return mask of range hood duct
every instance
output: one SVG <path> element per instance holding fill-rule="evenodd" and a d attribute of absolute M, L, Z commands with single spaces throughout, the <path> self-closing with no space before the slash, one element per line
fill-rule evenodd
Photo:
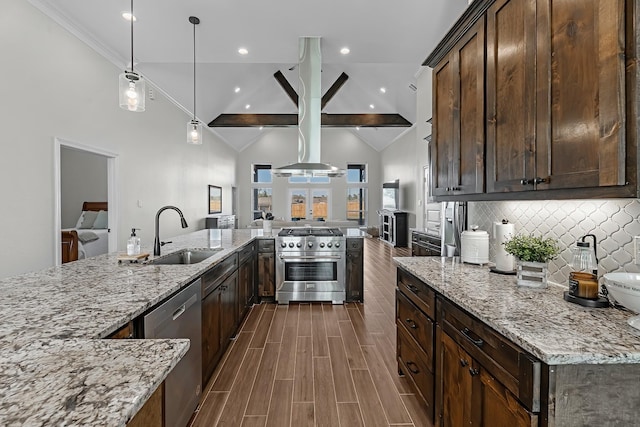
<path fill-rule="evenodd" d="M 298 152 L 298 162 L 270 170 L 273 175 L 279 177 L 302 176 L 318 176 L 339 177 L 344 175 L 345 171 L 331 165 L 320 162 L 321 144 L 321 69 L 322 61 L 320 37 L 300 37 L 299 42 L 299 62 L 298 69 L 299 73 Z"/>

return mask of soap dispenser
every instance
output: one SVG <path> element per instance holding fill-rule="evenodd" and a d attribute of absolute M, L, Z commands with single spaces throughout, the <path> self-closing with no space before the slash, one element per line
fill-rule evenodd
<path fill-rule="evenodd" d="M 136 228 L 131 228 L 131 235 L 127 242 L 127 256 L 139 255 L 141 253 L 141 249 L 140 238 L 136 236 L 136 230 L 141 230 Z"/>

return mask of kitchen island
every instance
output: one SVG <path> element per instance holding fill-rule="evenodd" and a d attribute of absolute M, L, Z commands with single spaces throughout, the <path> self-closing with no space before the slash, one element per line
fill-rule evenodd
<path fill-rule="evenodd" d="M 443 420 L 445 424 L 456 418 L 472 425 L 481 424 L 491 417 L 496 425 L 561 426 L 614 425 L 636 425 L 640 411 L 640 332 L 626 323 L 632 312 L 613 308 L 599 309 L 585 308 L 562 300 L 565 287 L 554 284 L 545 289 L 522 288 L 515 285 L 515 277 L 490 273 L 488 267 L 462 264 L 458 258 L 414 257 L 394 259 L 398 267 L 398 358 L 400 370 L 413 376 L 415 363 L 423 363 L 431 376 L 422 384 L 417 376 L 412 380 L 423 387 L 425 399 L 432 409 L 436 424 Z M 428 333 L 426 339 L 414 331 L 425 329 Z M 467 415 L 463 408 L 472 408 Z"/>
<path fill-rule="evenodd" d="M 171 265 L 118 263 L 118 253 L 112 253 L 43 270 L 0 280 L 0 312 L 3 318 L 0 330 L 0 425 L 60 425 L 79 424 L 97 426 L 122 426 L 131 420 L 189 349 L 189 341 L 181 339 L 161 340 L 103 340 L 191 283 L 255 239 L 273 238 L 275 234 L 265 235 L 262 229 L 220 230 L 212 229 L 199 231 L 171 238 L 173 242 L 162 247 L 162 255 L 188 248 L 219 249 L 214 255 L 200 263 L 188 265 Z M 365 237 L 364 233 L 349 232 L 351 237 Z M 144 253 L 152 248 L 142 248 Z"/>

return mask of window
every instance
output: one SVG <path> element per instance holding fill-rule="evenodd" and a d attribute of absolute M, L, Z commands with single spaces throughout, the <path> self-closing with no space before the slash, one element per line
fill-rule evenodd
<path fill-rule="evenodd" d="M 331 178 L 322 176 L 317 177 L 295 176 L 291 176 L 293 177 L 289 177 L 289 183 L 296 184 L 304 183 L 319 184 L 326 184 L 330 183 L 330 179 Z"/>
<path fill-rule="evenodd" d="M 272 212 L 272 187 L 263 185 L 272 183 L 271 166 L 270 164 L 254 164 L 252 169 L 252 219 L 257 219 L 262 218 L 263 213 Z"/>
<path fill-rule="evenodd" d="M 367 221 L 367 192 L 368 188 L 367 179 L 367 168 L 365 164 L 348 164 L 347 169 L 347 181 L 348 185 L 347 192 L 347 219 L 357 222 L 358 225 L 366 225 Z"/>

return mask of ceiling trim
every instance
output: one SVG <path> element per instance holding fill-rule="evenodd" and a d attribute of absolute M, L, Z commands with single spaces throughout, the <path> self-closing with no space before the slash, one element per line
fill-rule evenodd
<path fill-rule="evenodd" d="M 393 113 L 338 114 L 321 113 L 321 126 L 329 127 L 409 127 L 413 124 L 399 114 Z M 298 126 L 298 114 L 251 114 L 243 113 L 239 114 L 227 113 L 223 113 L 208 123 L 208 127 L 293 127 Z"/>

